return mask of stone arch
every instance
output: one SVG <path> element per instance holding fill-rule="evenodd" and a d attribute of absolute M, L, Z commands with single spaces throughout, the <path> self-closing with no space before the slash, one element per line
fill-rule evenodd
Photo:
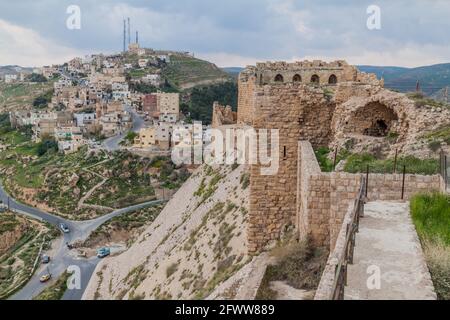
<path fill-rule="evenodd" d="M 302 77 L 298 74 L 295 74 L 293 77 L 293 82 L 300 82 L 302 81 Z"/>
<path fill-rule="evenodd" d="M 315 75 L 312 75 L 311 79 L 311 83 L 318 84 L 320 83 L 320 78 L 317 74 L 313 74 Z"/>
<path fill-rule="evenodd" d="M 275 77 L 274 81 L 277 82 L 284 82 L 284 78 L 281 74 L 277 74 Z"/>
<path fill-rule="evenodd" d="M 335 74 L 331 74 L 328 80 L 329 85 L 330 84 L 337 84 L 338 80 L 336 75 Z"/>
<path fill-rule="evenodd" d="M 371 102 L 360 108 L 355 111 L 350 119 L 349 123 L 356 133 L 373 137 L 384 137 L 388 135 L 391 130 L 399 120 L 397 113 L 393 109 L 378 101 Z"/>

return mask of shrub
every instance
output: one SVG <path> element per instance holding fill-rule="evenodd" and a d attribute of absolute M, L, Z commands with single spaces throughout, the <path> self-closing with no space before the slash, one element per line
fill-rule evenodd
<path fill-rule="evenodd" d="M 370 167 L 370 173 L 390 173 L 394 171 L 394 159 L 386 159 L 384 160 L 378 159 L 372 155 L 367 153 L 361 154 L 352 154 L 347 160 L 344 170 L 350 173 L 361 173 L 366 172 L 368 164 Z M 416 174 L 431 175 L 439 173 L 439 161 L 435 159 L 421 159 L 410 156 L 403 157 L 398 158 L 397 165 L 398 172 L 402 170 L 403 166 L 406 166 L 406 172 L 410 174 Z"/>
<path fill-rule="evenodd" d="M 411 201 L 411 214 L 421 241 L 425 256 L 431 275 L 438 298 L 444 300 L 450 300 L 450 200 L 450 196 L 436 193 L 431 194 L 424 194 L 416 195 Z"/>
<path fill-rule="evenodd" d="M 416 226 L 417 231 L 421 237 L 430 239 L 436 242 L 443 242 L 445 245 L 450 246 L 450 196 L 436 193 L 431 194 L 424 194 L 415 196 L 411 201 L 411 213 Z"/>
<path fill-rule="evenodd" d="M 179 263 L 174 263 L 170 265 L 169 265 L 166 270 L 166 277 L 168 278 L 175 273 L 178 269 Z"/>
<path fill-rule="evenodd" d="M 322 273 L 327 261 L 328 251 L 323 248 L 314 248 L 307 240 L 299 243 L 295 242 L 289 242 L 272 250 L 272 253 L 276 259 L 276 264 L 268 266 L 260 287 L 258 291 L 256 299 L 272 299 L 276 298 L 276 293 L 270 287 L 271 281 L 284 281 L 289 285 L 297 289 L 310 290 L 314 290 L 318 287 Z"/>

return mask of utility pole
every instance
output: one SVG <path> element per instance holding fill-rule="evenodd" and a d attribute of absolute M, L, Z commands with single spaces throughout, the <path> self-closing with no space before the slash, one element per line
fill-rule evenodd
<path fill-rule="evenodd" d="M 130 25 L 130 19 L 129 17 L 127 18 L 128 22 L 128 44 L 132 43 L 131 42 L 131 38 L 130 34 L 131 36 Z"/>
<path fill-rule="evenodd" d="M 126 52 L 126 21 L 124 18 L 123 23 L 123 27 L 124 25 L 123 32 L 123 52 Z"/>

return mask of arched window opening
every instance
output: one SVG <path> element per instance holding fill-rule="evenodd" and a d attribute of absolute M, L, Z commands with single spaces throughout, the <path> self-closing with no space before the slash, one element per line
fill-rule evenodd
<path fill-rule="evenodd" d="M 338 81 L 336 75 L 332 74 L 329 78 L 328 83 L 331 84 L 337 84 Z"/>
<path fill-rule="evenodd" d="M 318 84 L 320 83 L 320 79 L 318 75 L 316 74 L 312 76 L 311 79 L 311 83 Z"/>
<path fill-rule="evenodd" d="M 293 82 L 301 82 L 302 80 L 301 76 L 299 74 L 295 74 L 297 75 L 294 75 L 293 80 Z"/>
<path fill-rule="evenodd" d="M 320 79 L 318 75 L 316 75 L 316 74 L 312 76 L 311 79 L 311 83 L 318 84 L 320 83 Z"/>
<path fill-rule="evenodd" d="M 276 75 L 275 80 L 275 82 L 284 82 L 284 79 L 282 75 L 281 74 L 277 74 L 279 75 Z"/>

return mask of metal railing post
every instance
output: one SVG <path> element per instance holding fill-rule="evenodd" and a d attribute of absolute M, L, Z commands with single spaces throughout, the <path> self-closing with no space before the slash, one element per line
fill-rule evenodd
<path fill-rule="evenodd" d="M 365 196 L 366 198 L 368 197 L 368 193 L 369 179 L 369 165 L 367 165 L 366 174 L 365 192 Z"/>
<path fill-rule="evenodd" d="M 403 172 L 402 186 L 402 190 L 401 199 L 404 200 L 405 192 L 405 185 L 406 169 L 406 165 L 404 165 Z"/>

